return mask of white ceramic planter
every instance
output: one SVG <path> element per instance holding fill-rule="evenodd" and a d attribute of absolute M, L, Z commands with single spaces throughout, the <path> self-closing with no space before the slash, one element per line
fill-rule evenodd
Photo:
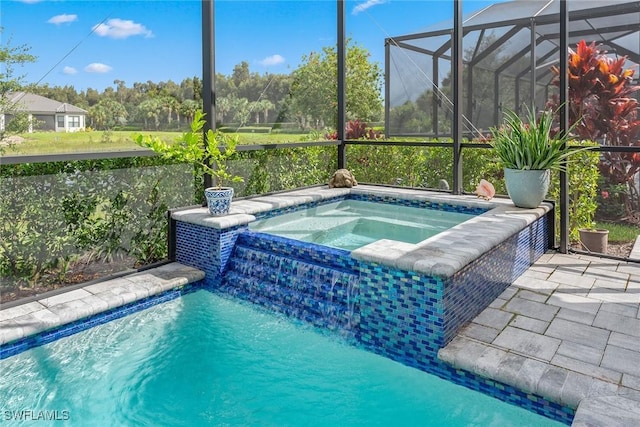
<path fill-rule="evenodd" d="M 209 211 L 213 216 L 222 216 L 228 214 L 235 189 L 228 187 L 219 188 L 211 187 L 205 189 L 205 198 L 206 198 Z"/>
<path fill-rule="evenodd" d="M 509 196 L 513 202 L 517 207 L 528 208 L 537 208 L 546 196 L 549 188 L 550 178 L 550 170 L 519 170 L 504 168 L 506 188 Z"/>

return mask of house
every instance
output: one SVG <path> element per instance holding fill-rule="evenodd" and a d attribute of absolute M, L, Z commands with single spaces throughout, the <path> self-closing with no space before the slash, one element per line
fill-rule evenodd
<path fill-rule="evenodd" d="M 62 103 L 39 95 L 22 92 L 9 93 L 9 104 L 15 112 L 24 112 L 28 114 L 30 122 L 29 132 L 38 131 L 73 132 L 85 129 L 86 121 L 87 111 L 83 109 L 67 103 Z M 4 130 L 5 124 L 10 121 L 12 116 L 9 114 L 0 114 L 0 130 Z"/>

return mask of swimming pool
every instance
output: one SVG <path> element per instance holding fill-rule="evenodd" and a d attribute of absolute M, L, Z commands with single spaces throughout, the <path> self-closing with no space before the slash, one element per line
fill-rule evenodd
<path fill-rule="evenodd" d="M 333 426 L 337 425 L 556 426 L 560 424 L 543 417 L 346 344 L 333 335 L 203 290 L 198 290 L 173 300 L 16 355 L 0 362 L 3 378 L 0 384 L 0 394 L 4 397 L 1 409 L 5 421 L 17 411 L 54 412 L 69 419 L 64 424 L 79 425 L 107 422 L 111 425 L 190 425 Z"/>
<path fill-rule="evenodd" d="M 476 216 L 468 213 L 440 210 L 348 199 L 325 204 L 252 222 L 249 226 L 250 230 L 257 231 L 348 250 L 353 250 L 382 239 L 386 239 L 414 244 L 424 240 Z"/>

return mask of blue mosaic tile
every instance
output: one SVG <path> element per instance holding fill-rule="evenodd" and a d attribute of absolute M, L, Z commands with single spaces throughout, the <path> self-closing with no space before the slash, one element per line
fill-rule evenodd
<path fill-rule="evenodd" d="M 444 318 L 445 326 L 445 345 L 454 337 L 462 326 L 474 318 L 535 262 L 548 248 L 547 234 L 551 232 L 546 215 L 483 255 L 454 275 L 445 286 L 444 298 L 445 314 Z"/>
<path fill-rule="evenodd" d="M 339 201 L 345 200 L 349 198 L 349 196 L 345 195 L 343 196 L 338 196 L 322 200 L 315 201 L 298 205 L 291 206 L 284 208 L 279 208 L 268 211 L 261 212 L 254 214 L 257 220 L 260 219 L 270 218 L 281 215 L 296 212 L 307 209 Z"/>
<path fill-rule="evenodd" d="M 222 274 L 225 270 L 228 261 L 235 246 L 235 242 L 239 234 L 247 229 L 246 225 L 234 227 L 222 230 L 181 222 L 176 222 L 176 261 L 188 266 L 197 268 L 205 272 L 205 282 L 211 286 L 218 286 L 222 279 Z"/>
<path fill-rule="evenodd" d="M 362 263 L 360 272 L 362 297 L 360 301 L 361 317 L 359 340 L 364 347 L 374 351 L 380 348 L 386 348 L 386 352 L 394 358 L 405 358 L 416 359 L 437 357 L 437 353 L 443 342 L 444 332 L 440 321 L 443 317 L 442 306 L 417 294 L 426 290 L 436 295 L 435 301 L 442 299 L 443 283 L 439 278 L 428 278 L 413 272 L 392 269 L 373 263 Z"/>
<path fill-rule="evenodd" d="M 348 198 L 352 200 L 356 200 L 398 205 L 403 206 L 429 209 L 477 215 L 487 212 L 489 208 L 473 207 L 437 202 L 433 202 L 424 200 L 406 199 L 390 196 L 383 196 L 367 194 L 350 194 Z"/>
<path fill-rule="evenodd" d="M 359 294 L 356 264 L 348 251 L 323 247 L 280 237 L 247 231 L 239 235 L 233 255 L 228 264 L 228 268 L 219 289 L 233 296 L 262 305 L 279 313 L 284 313 L 318 326 L 334 330 L 342 330 L 347 333 L 355 328 L 359 322 L 358 307 Z"/>

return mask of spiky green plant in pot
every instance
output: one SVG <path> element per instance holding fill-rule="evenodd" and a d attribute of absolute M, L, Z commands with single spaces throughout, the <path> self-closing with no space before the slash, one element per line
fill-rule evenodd
<path fill-rule="evenodd" d="M 499 127 L 491 128 L 492 139 L 489 143 L 493 148 L 500 162 L 504 167 L 507 192 L 517 207 L 532 208 L 538 207 L 548 192 L 551 170 L 565 170 L 569 158 L 574 152 L 591 148 L 587 147 L 576 150 L 568 149 L 567 144 L 571 129 L 562 134 L 552 135 L 553 121 L 555 113 L 553 110 L 545 110 L 537 118 L 534 111 L 527 110 L 527 121 L 523 121 L 514 111 L 505 111 L 505 123 Z"/>

